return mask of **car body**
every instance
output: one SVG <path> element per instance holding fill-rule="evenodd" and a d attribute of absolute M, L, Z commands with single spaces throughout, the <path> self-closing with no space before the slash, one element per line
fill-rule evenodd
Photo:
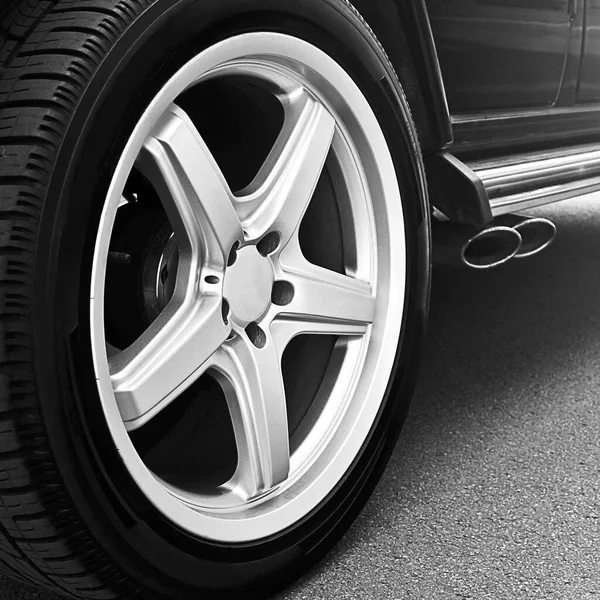
<path fill-rule="evenodd" d="M 600 127 L 600 86 L 597 72 L 600 55 L 600 4 L 594 1 L 564 0 L 538 0 L 525 3 L 509 0 L 420 0 L 405 3 L 383 0 L 375 6 L 361 6 L 382 40 L 397 70 L 412 82 L 405 87 L 419 131 L 431 185 L 432 203 L 454 222 L 482 224 L 503 213 L 597 191 L 598 159 L 595 153 Z"/>

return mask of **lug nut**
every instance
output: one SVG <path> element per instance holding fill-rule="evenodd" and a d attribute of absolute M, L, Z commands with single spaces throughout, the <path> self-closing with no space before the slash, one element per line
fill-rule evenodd
<path fill-rule="evenodd" d="M 169 266 L 165 265 L 162 270 L 160 276 L 161 283 L 164 284 L 166 281 L 168 277 L 169 273 L 168 267 Z"/>
<path fill-rule="evenodd" d="M 258 348 L 263 348 L 266 343 L 266 334 L 260 327 L 257 323 L 251 322 L 245 329 L 246 333 L 253 344 Z"/>
<path fill-rule="evenodd" d="M 227 300 L 223 298 L 222 303 L 222 316 L 223 320 L 226 325 L 228 324 L 228 319 L 230 311 L 230 306 Z"/>
<path fill-rule="evenodd" d="M 273 285 L 271 297 L 271 302 L 276 305 L 283 306 L 290 304 L 293 299 L 295 290 L 292 284 L 286 281 L 281 280 L 279 281 L 275 281 Z"/>
<path fill-rule="evenodd" d="M 125 264 L 129 264 L 132 258 L 130 253 L 118 252 L 110 251 L 108 254 L 108 258 L 110 262 Z"/>
<path fill-rule="evenodd" d="M 239 248 L 240 244 L 239 242 L 235 242 L 230 251 L 227 264 L 228 267 L 232 266 L 236 261 L 237 259 L 237 252 Z"/>
<path fill-rule="evenodd" d="M 281 235 L 277 232 L 271 232 L 264 237 L 258 242 L 257 247 L 258 252 L 263 256 L 266 257 L 277 249 L 281 241 Z"/>

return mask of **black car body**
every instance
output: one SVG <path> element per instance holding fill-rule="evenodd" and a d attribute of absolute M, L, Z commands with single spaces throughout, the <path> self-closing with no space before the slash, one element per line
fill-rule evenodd
<path fill-rule="evenodd" d="M 597 190 L 598 162 L 594 152 L 600 130 L 600 79 L 598 75 L 600 56 L 600 4 L 594 0 L 534 0 L 527 2 L 508 0 L 417 0 L 409 2 L 383 0 L 378 3 L 356 2 L 370 18 L 398 71 L 411 83 L 405 87 L 418 126 L 432 188 L 433 203 L 454 222 L 489 223 L 493 216 Z M 548 158 L 568 157 L 568 165 L 557 165 Z M 485 168 L 484 178 L 476 175 Z M 489 172 L 496 168 L 496 178 Z M 457 159 L 447 162 L 448 155 Z"/>

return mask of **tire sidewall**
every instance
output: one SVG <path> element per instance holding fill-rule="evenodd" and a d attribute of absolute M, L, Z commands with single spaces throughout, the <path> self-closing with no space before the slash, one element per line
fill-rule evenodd
<path fill-rule="evenodd" d="M 62 478 L 90 532 L 110 556 L 115 557 L 130 576 L 163 596 L 182 598 L 195 596 L 200 588 L 221 593 L 234 589 L 267 589 L 284 583 L 317 559 L 339 538 L 359 511 L 377 481 L 399 434 L 414 384 L 426 317 L 429 280 L 428 253 L 428 213 L 422 166 L 407 107 L 393 72 L 380 48 L 350 6 L 340 0 L 184 0 L 167 0 L 153 4 L 131 24 L 103 59 L 82 96 L 62 142 L 45 201 L 35 262 L 33 308 L 36 381 L 47 433 Z M 289 530 L 262 542 L 231 547 L 200 540 L 176 528 L 154 509 L 133 482 L 118 455 L 102 413 L 91 358 L 89 327 L 89 298 L 91 263 L 101 211 L 119 156 L 136 123 L 153 96 L 177 69 L 206 47 L 233 35 L 260 29 L 293 34 L 321 48 L 349 72 L 373 106 L 392 152 L 402 193 L 407 245 L 407 287 L 402 334 L 394 368 L 397 375 L 390 383 L 382 407 L 365 446 L 346 477 L 317 509 Z"/>

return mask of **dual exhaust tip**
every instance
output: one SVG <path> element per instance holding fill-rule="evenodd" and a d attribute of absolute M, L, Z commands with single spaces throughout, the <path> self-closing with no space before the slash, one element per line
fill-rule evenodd
<path fill-rule="evenodd" d="M 449 264 L 456 264 L 479 270 L 497 267 L 514 258 L 525 258 L 537 254 L 548 247 L 556 237 L 556 226 L 548 219 L 511 214 L 498 217 L 489 226 L 479 227 L 449 223 L 436 223 L 433 234 L 434 248 L 434 262 Z"/>

